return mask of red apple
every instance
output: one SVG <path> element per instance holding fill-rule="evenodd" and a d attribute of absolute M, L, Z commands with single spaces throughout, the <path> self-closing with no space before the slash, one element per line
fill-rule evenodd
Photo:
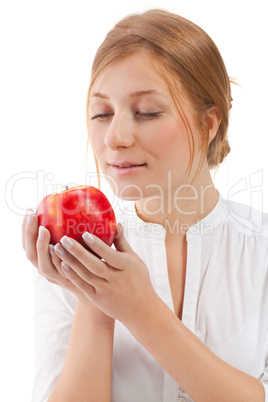
<path fill-rule="evenodd" d="M 85 247 L 88 248 L 82 239 L 82 234 L 86 231 L 95 235 L 110 246 L 113 242 L 116 231 L 116 218 L 112 207 L 109 201 L 103 193 L 98 189 L 92 186 L 87 186 L 77 186 L 69 188 L 59 193 L 54 193 L 45 197 L 38 206 L 36 213 L 38 217 L 39 226 L 44 226 L 50 231 L 51 237 L 50 243 L 54 245 L 59 242 L 62 237 L 66 235 L 76 240 Z"/>

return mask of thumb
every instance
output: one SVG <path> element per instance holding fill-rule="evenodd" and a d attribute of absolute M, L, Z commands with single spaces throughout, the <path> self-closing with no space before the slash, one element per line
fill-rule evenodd
<path fill-rule="evenodd" d="M 114 244 L 115 246 L 117 251 L 123 252 L 127 252 L 133 255 L 136 255 L 127 241 L 124 235 L 123 230 L 121 223 L 120 222 L 117 226 L 116 237 L 115 235 Z"/>

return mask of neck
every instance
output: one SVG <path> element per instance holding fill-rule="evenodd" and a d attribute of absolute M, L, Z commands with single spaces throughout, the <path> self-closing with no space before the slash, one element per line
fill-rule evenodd
<path fill-rule="evenodd" d="M 185 240 L 187 229 L 208 215 L 218 202 L 219 197 L 218 193 L 213 184 L 209 170 L 208 169 L 199 176 L 195 182 L 190 185 L 176 186 L 172 186 L 165 191 L 150 197 L 136 201 L 135 205 L 137 214 L 143 221 L 161 224 L 166 230 L 166 240 L 177 238 Z"/>

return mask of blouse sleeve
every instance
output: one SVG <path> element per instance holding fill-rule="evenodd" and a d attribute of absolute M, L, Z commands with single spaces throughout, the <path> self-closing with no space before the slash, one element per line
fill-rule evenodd
<path fill-rule="evenodd" d="M 70 292 L 55 284 L 50 283 L 35 270 L 34 271 L 35 303 L 34 315 L 35 321 L 35 375 L 32 398 L 32 402 L 43 402 L 47 401 L 55 387 L 63 366 L 69 343 L 71 330 L 76 304 L 76 297 Z"/>

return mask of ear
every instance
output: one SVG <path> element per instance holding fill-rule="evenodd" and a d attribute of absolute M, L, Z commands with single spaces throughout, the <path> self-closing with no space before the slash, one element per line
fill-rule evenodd
<path fill-rule="evenodd" d="M 207 120 L 209 132 L 209 143 L 214 139 L 217 133 L 220 123 L 221 123 L 222 115 L 219 108 L 216 106 L 214 106 L 207 110 Z"/>

